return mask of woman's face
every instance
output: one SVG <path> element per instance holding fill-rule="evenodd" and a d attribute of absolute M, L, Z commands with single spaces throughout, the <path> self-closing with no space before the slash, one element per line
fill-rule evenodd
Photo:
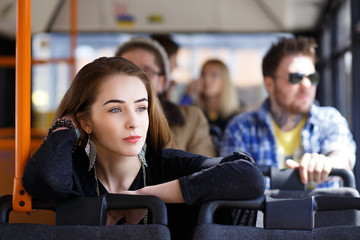
<path fill-rule="evenodd" d="M 137 77 L 120 74 L 116 74 L 102 80 L 95 103 L 91 106 L 91 117 L 88 125 L 91 129 L 91 137 L 96 146 L 97 154 L 104 154 L 109 157 L 114 156 L 131 156 L 138 155 L 145 142 L 149 125 L 148 108 L 148 95 L 145 87 L 142 81 Z"/>
<path fill-rule="evenodd" d="M 212 97 L 220 95 L 223 83 L 221 75 L 221 72 L 220 68 L 215 65 L 211 64 L 208 64 L 203 67 L 201 75 L 201 81 L 203 89 L 203 96 L 208 97 Z"/>

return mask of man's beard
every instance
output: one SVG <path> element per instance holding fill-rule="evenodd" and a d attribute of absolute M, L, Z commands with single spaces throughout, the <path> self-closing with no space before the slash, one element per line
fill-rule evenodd
<path fill-rule="evenodd" d="M 276 104 L 284 111 L 288 113 L 289 114 L 306 114 L 309 112 L 312 101 L 309 103 L 307 100 L 306 103 L 302 104 L 295 101 L 288 103 L 287 104 L 284 100 L 283 102 L 283 97 L 276 94 L 275 97 Z"/>

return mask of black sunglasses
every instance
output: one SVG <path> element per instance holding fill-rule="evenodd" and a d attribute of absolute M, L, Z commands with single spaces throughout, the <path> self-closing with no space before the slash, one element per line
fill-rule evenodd
<path fill-rule="evenodd" d="M 317 85 L 319 82 L 319 76 L 317 72 L 309 74 L 308 75 L 300 73 L 290 73 L 289 76 L 289 82 L 292 84 L 297 84 L 301 82 L 304 77 L 308 78 L 310 81 L 312 85 Z"/>

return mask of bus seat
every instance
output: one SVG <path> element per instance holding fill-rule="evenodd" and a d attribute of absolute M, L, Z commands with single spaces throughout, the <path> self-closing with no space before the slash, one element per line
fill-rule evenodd
<path fill-rule="evenodd" d="M 270 189 L 294 190 L 305 190 L 306 186 L 300 182 L 299 170 L 289 169 L 279 169 L 274 167 L 268 166 L 259 166 L 260 170 L 262 171 L 263 175 L 270 178 Z M 356 188 L 356 184 L 354 175 L 352 171 L 344 169 L 333 169 L 328 176 L 337 176 L 341 178 L 343 187 L 347 187 Z"/>
<path fill-rule="evenodd" d="M 264 176 L 268 176 L 270 179 L 270 189 L 266 189 L 265 194 L 266 195 L 272 198 L 278 198 L 301 199 L 313 196 L 345 196 L 360 197 L 360 193 L 356 190 L 355 177 L 351 171 L 343 169 L 333 169 L 330 174 L 330 176 L 336 176 L 341 178 L 342 182 L 342 187 L 336 188 L 318 188 L 311 190 L 305 189 L 305 185 L 301 183 L 298 170 L 289 169 L 281 170 L 276 168 L 267 166 L 260 166 Z M 330 211 L 316 212 L 316 220 L 315 227 L 321 227 L 339 225 L 360 225 L 360 212 L 352 210 L 343 210 L 335 213 Z M 259 227 L 263 226 L 261 212 L 258 212 L 259 217 L 257 223 Z"/>
<path fill-rule="evenodd" d="M 334 211 L 335 214 L 338 210 L 349 209 L 355 209 L 360 210 L 360 198 L 354 197 L 324 196 L 314 196 L 304 199 L 274 199 L 264 195 L 256 199 L 243 201 L 214 201 L 203 204 L 201 207 L 198 220 L 198 224 L 194 230 L 193 240 L 207 240 L 218 239 L 222 240 L 231 239 L 290 239 L 294 240 L 303 239 L 313 239 L 317 240 L 330 239 L 354 239 L 354 236 L 359 236 L 360 232 L 360 226 L 331 226 L 315 228 L 316 217 L 314 217 L 314 212 L 329 211 Z M 258 210 L 263 212 L 265 228 L 241 226 L 235 226 L 215 224 L 213 220 L 214 213 L 221 208 L 234 208 Z"/>
<path fill-rule="evenodd" d="M 154 196 L 140 196 L 113 194 L 107 194 L 96 198 L 91 198 L 83 197 L 67 199 L 58 204 L 41 203 L 33 200 L 33 209 L 46 209 L 56 211 L 56 225 L 20 223 L 9 223 L 9 214 L 12 209 L 12 195 L 6 195 L 0 198 L 0 238 L 5 240 L 10 239 L 67 239 L 67 240 L 74 239 L 162 239 L 166 240 L 170 239 L 170 233 L 167 227 L 167 217 L 165 205 L 160 199 Z M 147 225 L 126 225 L 106 226 L 106 212 L 111 209 L 123 209 L 125 208 L 147 208 L 151 211 L 152 223 Z"/>
<path fill-rule="evenodd" d="M 319 240 L 339 239 L 344 240 L 349 240 L 356 239 L 359 235 L 360 237 L 360 227 L 348 226 L 333 226 L 331 227 L 324 227 L 318 228 L 313 230 L 313 233 L 314 239 Z"/>
<path fill-rule="evenodd" d="M 331 188 L 308 190 L 300 191 L 302 190 L 293 190 L 295 191 L 287 190 L 280 190 L 274 189 L 265 191 L 265 194 L 270 197 L 278 199 L 302 199 L 307 198 L 313 196 L 333 196 L 356 197 L 360 197 L 359 193 L 356 189 L 345 187 L 340 188 L 336 188 L 332 189 Z M 340 210 L 335 213 L 331 211 L 323 211 L 314 213 L 317 220 L 315 223 L 315 228 L 320 227 L 339 225 L 360 225 L 360 212 L 355 210 Z"/>

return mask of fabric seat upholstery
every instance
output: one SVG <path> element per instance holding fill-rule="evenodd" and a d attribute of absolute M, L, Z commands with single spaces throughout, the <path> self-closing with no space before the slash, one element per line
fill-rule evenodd
<path fill-rule="evenodd" d="M 314 212 L 332 211 L 335 215 L 338 210 L 353 209 L 360 210 L 360 197 L 318 196 L 314 196 L 304 199 L 275 199 L 265 196 L 257 199 L 244 201 L 215 201 L 203 204 L 200 211 L 198 224 L 194 231 L 193 240 L 207 240 L 218 239 L 222 240 L 233 239 L 248 239 L 263 240 L 275 239 L 284 240 L 317 239 L 321 240 L 336 239 L 343 239 L 341 240 L 353 239 L 360 235 L 360 226 L 337 226 L 319 227 L 315 228 L 314 221 Z M 236 226 L 213 224 L 213 215 L 216 210 L 225 207 L 260 210 L 264 213 L 264 218 L 267 219 L 265 226 L 270 228 L 264 228 L 245 226 Z M 276 219 L 276 221 L 271 220 Z"/>
<path fill-rule="evenodd" d="M 58 240 L 73 240 L 84 239 L 88 240 L 92 239 L 97 240 L 134 239 L 170 239 L 170 234 L 168 228 L 163 225 L 159 225 L 155 224 L 146 226 L 142 225 L 128 225 L 106 226 L 88 226 L 84 225 L 68 226 L 61 226 L 49 225 L 35 224 L 15 223 L 11 224 L 7 223 L 2 223 L 0 226 L 0 239 L 3 240 L 26 239 L 49 240 L 49 239 Z"/>
<path fill-rule="evenodd" d="M 312 190 L 306 190 L 305 185 L 301 183 L 298 170 L 286 169 L 280 170 L 276 168 L 267 166 L 260 166 L 261 169 L 264 175 L 270 178 L 270 188 L 265 191 L 266 195 L 272 198 L 282 199 L 304 199 L 313 196 L 347 196 L 360 197 L 359 193 L 355 188 L 355 177 L 351 171 L 342 169 L 333 169 L 330 174 L 330 176 L 340 177 L 343 183 L 343 187 L 337 188 L 320 188 Z M 315 212 L 315 227 L 350 225 L 360 225 L 360 212 L 352 210 L 342 210 L 340 211 L 336 211 L 336 213 L 329 211 Z M 262 217 L 262 213 L 258 213 L 258 220 L 256 226 L 263 227 Z"/>
<path fill-rule="evenodd" d="M 47 239 L 60 240 L 84 239 L 88 240 L 92 239 L 97 240 L 127 239 L 131 240 L 150 239 L 170 240 L 170 232 L 167 226 L 167 217 L 165 204 L 158 198 L 154 196 L 141 196 L 114 194 L 108 194 L 95 198 L 78 198 L 68 199 L 57 206 L 52 204 L 33 201 L 32 205 L 34 209 L 39 209 L 56 210 L 57 225 L 34 224 L 26 223 L 9 223 L 9 214 L 12 209 L 12 195 L 6 195 L 0 198 L 0 240 L 35 239 Z M 152 224 L 144 225 L 126 225 L 106 226 L 106 212 L 111 209 L 130 208 L 148 208 L 151 212 L 152 220 Z M 92 204 L 92 208 L 88 207 Z"/>

